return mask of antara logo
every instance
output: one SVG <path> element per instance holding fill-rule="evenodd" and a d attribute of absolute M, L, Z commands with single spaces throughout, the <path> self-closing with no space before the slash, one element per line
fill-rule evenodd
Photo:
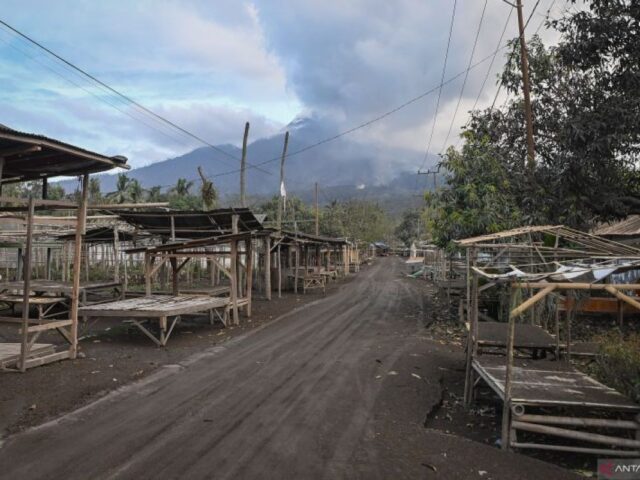
<path fill-rule="evenodd" d="M 603 459 L 598 461 L 598 479 L 617 480 L 636 480 L 640 479 L 640 459 L 620 460 L 622 459 Z"/>

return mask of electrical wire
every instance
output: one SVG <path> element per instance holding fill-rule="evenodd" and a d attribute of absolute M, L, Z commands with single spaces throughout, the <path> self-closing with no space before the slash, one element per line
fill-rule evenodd
<path fill-rule="evenodd" d="M 451 134 L 455 121 L 462 99 L 466 85 L 469 74 L 469 70 L 468 69 L 464 77 L 457 103 L 455 108 L 443 146 L 440 151 L 442 152 L 446 149 L 448 140 Z M 468 65 L 469 66 L 472 64 L 478 42 L 479 37 L 483 23 L 488 2 L 488 0 L 485 0 L 478 25 Z"/>
<path fill-rule="evenodd" d="M 227 157 L 240 161 L 239 158 L 229 153 L 189 131 L 172 121 L 160 115 L 128 96 L 115 89 L 93 75 L 64 58 L 29 36 L 18 30 L 0 18 L 0 24 L 21 38 L 36 46 L 67 66 L 91 80 L 105 89 L 121 98 L 141 111 L 158 120 L 170 126 L 199 142 L 211 148 L 217 152 Z M 272 175 L 272 171 L 260 170 L 264 173 Z M 257 168 L 257 167 L 247 162 L 247 166 L 251 168 Z"/>
<path fill-rule="evenodd" d="M 441 78 L 441 84 L 439 88 L 431 131 L 429 139 L 421 167 L 417 170 L 419 171 L 424 167 L 429 155 L 437 120 L 442 91 L 442 86 L 445 77 L 447 64 L 455 18 L 457 2 L 457 0 L 454 0 L 449 31 L 445 53 Z"/>

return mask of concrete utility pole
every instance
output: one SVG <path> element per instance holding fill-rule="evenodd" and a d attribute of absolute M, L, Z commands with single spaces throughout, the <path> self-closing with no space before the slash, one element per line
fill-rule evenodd
<path fill-rule="evenodd" d="M 319 234 L 319 213 L 318 192 L 318 184 L 316 181 L 315 186 L 315 233 L 317 237 Z"/>
<path fill-rule="evenodd" d="M 240 201 L 241 207 L 246 207 L 246 163 L 247 145 L 250 123 L 246 122 L 243 140 L 243 144 L 241 161 L 240 184 Z"/>
<path fill-rule="evenodd" d="M 284 197 L 282 194 L 282 190 L 284 185 L 284 165 L 287 153 L 289 138 L 289 134 L 288 130 L 285 134 L 284 143 L 280 166 L 280 172 L 279 197 L 277 219 L 277 223 L 278 231 L 281 231 L 282 225 L 282 221 Z"/>
<path fill-rule="evenodd" d="M 533 133 L 533 125 L 530 92 L 528 57 L 525 39 L 525 28 L 523 16 L 522 0 L 518 0 L 516 5 L 518 17 L 521 55 L 521 66 L 523 81 L 523 86 L 526 126 L 527 152 L 527 166 L 532 169 L 535 167 L 535 155 Z"/>

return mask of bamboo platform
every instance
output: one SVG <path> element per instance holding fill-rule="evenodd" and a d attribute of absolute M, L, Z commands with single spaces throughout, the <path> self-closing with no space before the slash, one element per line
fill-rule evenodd
<path fill-rule="evenodd" d="M 515 349 L 533 351 L 533 356 L 537 358 L 539 352 L 555 351 L 558 347 L 558 343 L 555 337 L 550 334 L 541 327 L 537 325 L 525 323 L 516 323 L 515 328 L 514 343 L 513 345 Z M 478 348 L 489 347 L 505 348 L 507 346 L 508 328 L 508 323 L 504 322 L 478 322 L 478 335 L 477 344 Z"/>
<path fill-rule="evenodd" d="M 120 300 L 87 306 L 79 308 L 79 313 L 86 317 L 115 317 L 131 321 L 158 346 L 165 346 L 176 324 L 182 315 L 208 312 L 212 323 L 214 312 L 220 309 L 224 310 L 224 316 L 218 315 L 226 326 L 231 303 L 229 298 L 214 297 L 199 295 L 153 295 L 143 297 Z M 142 324 L 141 319 L 157 319 L 160 327 L 160 334 L 159 338 Z"/>
<path fill-rule="evenodd" d="M 515 359 L 512 372 L 511 389 L 509 411 L 509 447 L 579 452 L 615 456 L 640 456 L 640 420 L 640 406 L 615 390 L 602 384 L 589 376 L 575 369 L 567 362 Z M 504 402 L 505 396 L 506 358 L 482 356 L 473 359 L 472 366 L 474 374 L 478 377 L 474 382 L 476 389 L 481 379 Z M 518 442 L 518 431 L 544 435 L 543 443 Z M 588 431 L 589 428 L 606 429 L 606 434 Z M 612 430 L 621 430 L 627 433 L 611 434 Z M 555 444 L 550 438 L 563 439 Z"/>
<path fill-rule="evenodd" d="M 31 280 L 29 291 L 39 293 L 48 293 L 70 295 L 73 289 L 73 284 L 70 282 L 65 282 L 49 280 Z M 80 284 L 80 294 L 94 292 L 105 290 L 120 290 L 123 285 L 119 282 L 110 281 L 108 282 L 88 282 Z M 0 292 L 6 292 L 8 291 L 22 293 L 24 286 L 24 281 L 11 281 L 0 283 Z"/>
<path fill-rule="evenodd" d="M 20 360 L 21 354 L 21 343 L 0 343 L 0 369 L 8 369 L 16 366 Z M 54 345 L 48 344 L 36 343 L 31 347 L 27 361 L 28 362 L 54 353 Z"/>

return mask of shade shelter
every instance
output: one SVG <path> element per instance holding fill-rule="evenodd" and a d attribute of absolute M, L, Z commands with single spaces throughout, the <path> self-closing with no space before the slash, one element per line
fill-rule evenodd
<path fill-rule="evenodd" d="M 537 315 L 534 308 L 544 299 L 554 299 L 556 303 L 565 301 L 559 294 L 578 290 L 605 292 L 635 308 L 640 308 L 640 302 L 629 293 L 640 290 L 640 284 L 620 282 L 631 274 L 640 274 L 640 251 L 632 247 L 560 226 L 529 227 L 458 241 L 457 244 L 467 249 L 469 304 L 465 404 L 471 404 L 479 385 L 488 385 L 503 403 L 502 432 L 502 448 L 528 448 L 578 452 L 614 456 L 636 456 L 640 450 L 638 439 L 640 407 L 619 393 L 577 370 L 570 364 L 571 352 L 570 322 L 568 315 L 565 327 L 566 345 L 564 361 L 559 361 L 561 355 L 559 324 L 556 308 L 555 334 L 551 335 L 535 322 Z M 507 286 L 515 305 L 510 302 L 508 322 L 479 322 L 479 294 L 500 285 Z M 555 350 L 556 362 L 525 357 L 525 351 Z M 518 439 L 524 433 L 544 434 L 545 440 L 536 442 Z M 482 348 L 499 347 L 504 356 L 481 355 Z M 525 313 L 530 313 L 529 322 L 521 321 Z"/>
<path fill-rule="evenodd" d="M 10 317 L 1 317 L 0 321 L 19 325 L 21 340 L 19 344 L 3 344 L 0 353 L 0 366 L 4 369 L 16 369 L 24 372 L 31 367 L 67 358 L 76 358 L 77 352 L 78 311 L 80 296 L 81 248 L 86 223 L 88 196 L 88 182 L 90 173 L 106 171 L 118 167 L 127 168 L 125 156 L 109 157 L 40 135 L 21 132 L 0 125 L 0 187 L 7 183 L 41 179 L 43 183 L 43 199 L 17 199 L 0 196 L 0 211 L 19 212 L 24 216 L 26 225 L 23 258 L 23 276 L 21 284 L 22 306 L 22 315 L 20 320 Z M 35 212 L 40 210 L 53 211 L 72 210 L 77 212 L 73 258 L 73 276 L 70 288 L 70 306 L 68 318 L 51 320 L 30 318 L 31 298 L 46 297 L 33 291 L 31 262 L 32 256 Z M 77 203 L 47 199 L 47 180 L 60 175 L 81 176 L 81 192 Z M 47 331 L 58 331 L 69 344 L 69 348 L 58 351 L 53 345 L 36 343 L 40 336 Z"/>
<path fill-rule="evenodd" d="M 132 321 L 146 335 L 159 346 L 165 346 L 175 326 L 183 315 L 208 312 L 212 322 L 216 311 L 223 310 L 223 315 L 218 315 L 226 326 L 230 323 L 239 324 L 239 308 L 245 307 L 247 316 L 251 317 L 252 289 L 252 274 L 253 262 L 247 261 L 243 266 L 239 255 L 244 255 L 246 259 L 252 259 L 252 237 L 254 233 L 249 231 L 153 246 L 148 246 L 131 249 L 126 253 L 144 253 L 145 295 L 141 297 L 87 306 L 80 309 L 82 315 L 89 317 L 116 317 Z M 208 292 L 197 294 L 182 294 L 179 285 L 179 273 L 189 261 L 196 259 L 210 259 L 229 278 L 229 297 L 217 297 Z M 166 263 L 170 263 L 172 276 L 172 291 L 170 295 L 154 295 L 152 287 L 154 274 Z M 159 336 L 155 335 L 147 326 L 143 325 L 142 320 L 158 320 Z M 246 285 L 241 285 L 239 281 L 241 268 L 244 268 Z M 229 246 L 228 250 L 212 249 L 220 246 Z M 239 251 L 239 244 L 244 245 L 244 251 Z M 228 256 L 229 262 L 223 260 Z"/>

